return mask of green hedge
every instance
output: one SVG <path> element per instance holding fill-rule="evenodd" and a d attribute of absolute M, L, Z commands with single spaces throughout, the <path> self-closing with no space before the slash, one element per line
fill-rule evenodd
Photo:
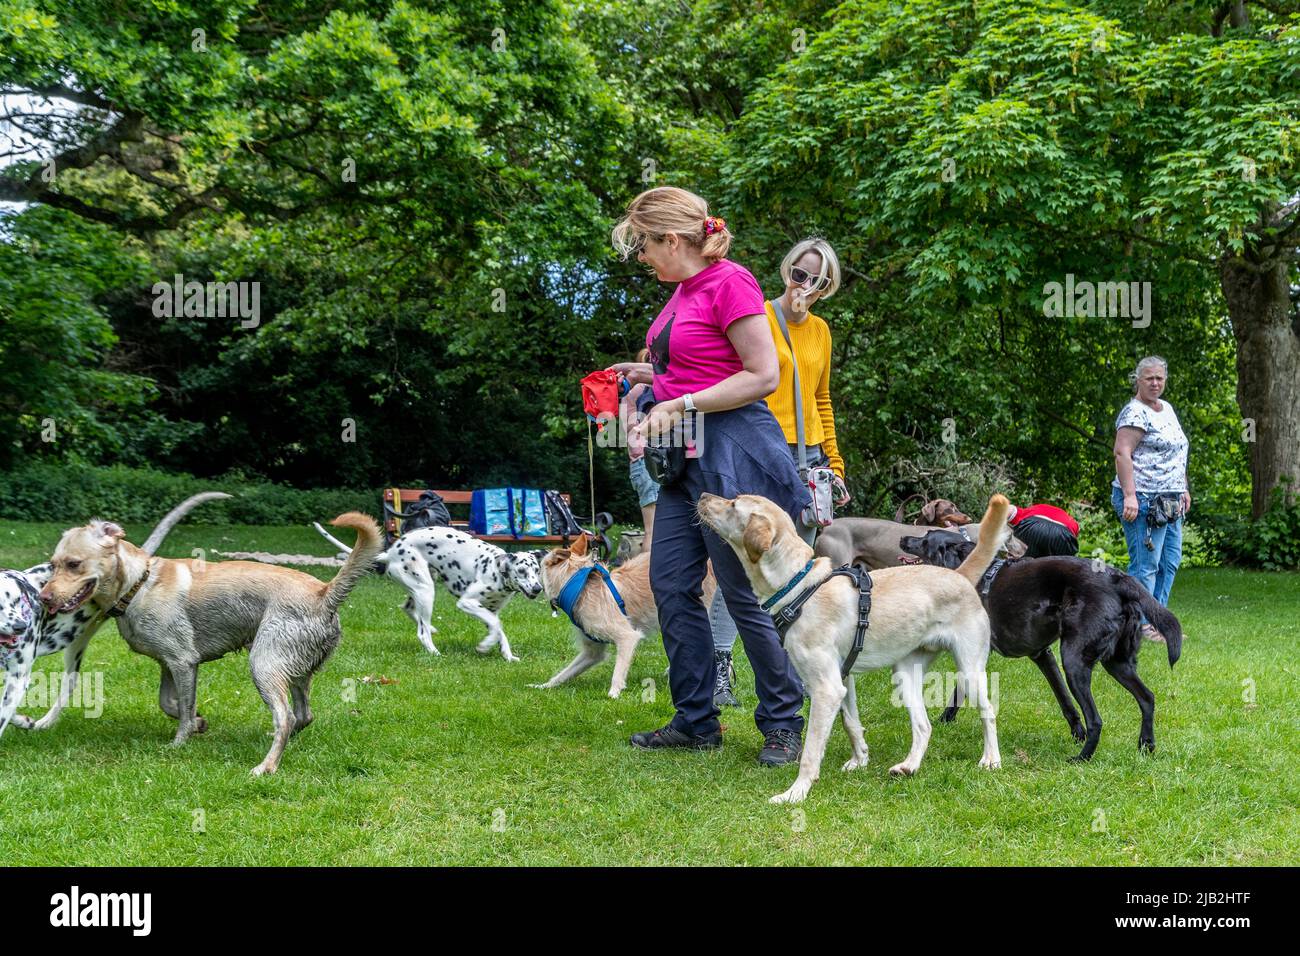
<path fill-rule="evenodd" d="M 326 489 L 302 490 L 236 476 L 210 479 L 123 466 L 104 467 L 75 463 L 32 463 L 0 475 L 0 519 L 78 523 L 97 517 L 124 522 L 146 523 L 155 521 L 188 496 L 203 491 L 223 491 L 236 496 L 231 499 L 207 503 L 194 512 L 189 522 L 204 524 L 299 525 L 313 521 L 324 521 L 346 511 L 359 511 L 379 517 L 379 490 Z"/>

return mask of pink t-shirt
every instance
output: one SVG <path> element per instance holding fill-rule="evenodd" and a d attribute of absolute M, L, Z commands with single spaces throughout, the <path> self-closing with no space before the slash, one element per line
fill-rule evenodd
<path fill-rule="evenodd" d="M 646 338 L 654 371 L 653 391 L 656 401 L 671 400 L 684 394 L 696 392 L 722 381 L 743 369 L 743 364 L 725 333 L 728 326 L 739 317 L 764 314 L 764 298 L 760 287 L 749 270 L 724 258 L 678 285 L 664 308 L 651 326 Z"/>

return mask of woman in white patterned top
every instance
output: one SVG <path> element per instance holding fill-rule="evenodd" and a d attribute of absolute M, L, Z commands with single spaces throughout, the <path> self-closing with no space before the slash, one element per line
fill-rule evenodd
<path fill-rule="evenodd" d="M 1192 507 L 1187 477 L 1188 440 L 1170 403 L 1162 398 L 1167 382 L 1167 363 L 1159 355 L 1142 358 L 1133 374 L 1134 396 L 1117 415 L 1114 451 L 1116 474 L 1112 489 L 1112 503 L 1123 525 L 1129 556 L 1128 573 L 1137 579 L 1161 604 L 1166 606 L 1181 556 L 1184 517 Z M 1148 624 L 1143 625 L 1144 636 L 1154 640 L 1164 639 Z"/>

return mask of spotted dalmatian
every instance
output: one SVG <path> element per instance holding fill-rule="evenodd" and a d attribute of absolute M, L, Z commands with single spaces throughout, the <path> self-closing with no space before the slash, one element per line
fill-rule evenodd
<path fill-rule="evenodd" d="M 47 563 L 22 571 L 0 569 L 0 667 L 4 674 L 3 689 L 0 693 L 0 735 L 10 723 L 25 729 L 45 730 L 54 723 L 69 701 L 76 684 L 85 649 L 103 618 L 89 601 L 70 613 L 49 613 L 39 601 L 39 592 L 52 576 L 52 567 Z M 44 716 L 37 720 L 18 714 L 16 710 L 28 687 L 35 658 L 63 651 L 65 664 L 59 699 Z"/>
<path fill-rule="evenodd" d="M 433 574 L 440 576 L 457 599 L 457 608 L 481 620 L 488 627 L 488 634 L 477 646 L 478 653 L 488 653 L 499 644 L 503 658 L 509 661 L 520 660 L 512 652 L 497 614 L 517 591 L 532 599 L 542 591 L 538 552 L 509 552 L 456 529 L 445 527 L 417 529 L 402 536 L 377 561 L 378 566 L 390 577 L 402 584 L 410 594 L 402 610 L 417 624 L 417 636 L 427 650 L 436 655 L 440 653 L 434 645 L 431 635 L 437 631 L 431 621 L 435 592 Z"/>

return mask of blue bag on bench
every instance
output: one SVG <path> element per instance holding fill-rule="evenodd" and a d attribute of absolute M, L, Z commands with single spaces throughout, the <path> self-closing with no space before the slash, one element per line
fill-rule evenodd
<path fill-rule="evenodd" d="M 517 536 L 545 537 L 548 533 L 546 516 L 541 489 L 528 489 L 511 489 L 513 528 L 513 533 Z"/>
<path fill-rule="evenodd" d="M 471 498 L 469 529 L 474 535 L 513 535 L 511 501 L 510 489 L 506 488 L 474 489 Z"/>

